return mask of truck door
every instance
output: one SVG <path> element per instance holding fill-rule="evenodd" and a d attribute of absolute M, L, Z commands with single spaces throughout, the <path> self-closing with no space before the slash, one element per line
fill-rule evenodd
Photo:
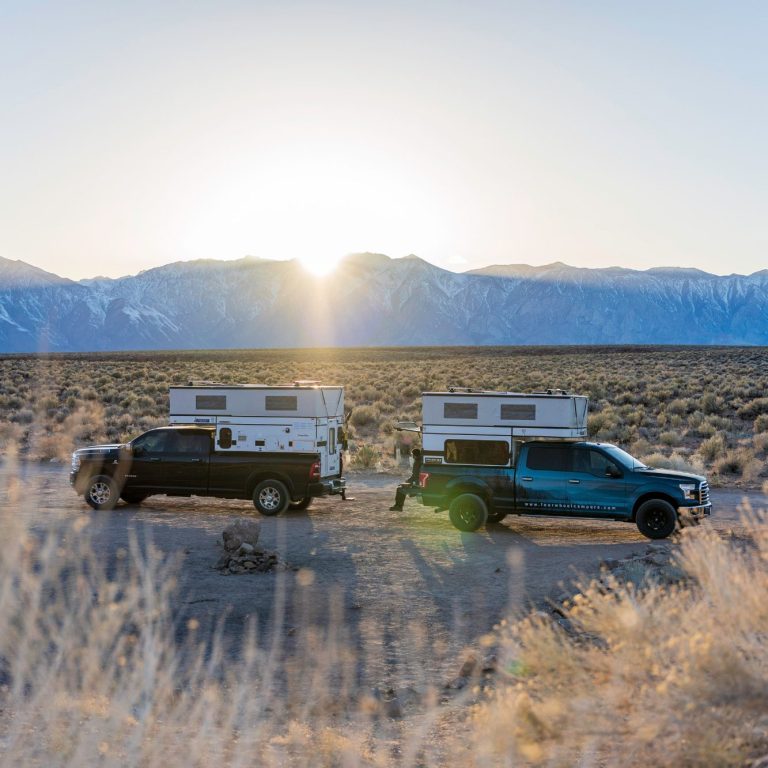
<path fill-rule="evenodd" d="M 339 430 L 339 424 L 335 422 L 330 422 L 328 429 L 328 445 L 327 470 L 323 476 L 334 476 L 339 474 L 340 470 L 340 461 Z"/>
<path fill-rule="evenodd" d="M 158 429 L 149 432 L 134 440 L 131 445 L 132 455 L 131 469 L 126 478 L 126 488 L 151 493 L 171 493 L 180 490 L 191 493 L 199 493 L 207 491 L 208 473 L 208 458 L 211 438 L 208 432 L 189 432 L 171 429 Z"/>
<path fill-rule="evenodd" d="M 568 477 L 568 494 L 574 514 L 581 514 L 591 516 L 628 517 L 630 513 L 624 473 L 616 462 L 598 449 L 578 445 L 574 450 L 573 468 Z"/>
<path fill-rule="evenodd" d="M 162 493 L 164 473 L 161 460 L 174 430 L 157 429 L 146 433 L 133 440 L 131 444 L 132 459 L 130 472 L 126 474 L 125 489 L 151 493 Z"/>
<path fill-rule="evenodd" d="M 164 474 L 164 483 L 169 492 L 179 492 L 203 495 L 207 493 L 208 487 L 209 460 L 212 436 L 207 432 L 178 431 L 175 436 L 175 440 L 171 442 L 170 448 L 161 459 L 161 464 Z"/>
<path fill-rule="evenodd" d="M 570 510 L 567 489 L 567 473 L 571 466 L 572 452 L 570 446 L 530 443 L 523 448 L 516 472 L 517 507 L 519 511 L 535 514 L 568 514 Z"/>

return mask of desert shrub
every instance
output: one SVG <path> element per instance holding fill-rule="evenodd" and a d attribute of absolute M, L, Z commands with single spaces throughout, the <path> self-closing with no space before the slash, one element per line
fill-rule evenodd
<path fill-rule="evenodd" d="M 754 420 L 753 427 L 755 433 L 759 433 L 768 432 L 768 414 L 761 414 Z"/>
<path fill-rule="evenodd" d="M 378 450 L 372 446 L 367 444 L 359 447 L 357 451 L 353 454 L 352 465 L 357 468 L 366 469 L 374 468 L 377 464 L 380 458 L 380 454 Z"/>
<path fill-rule="evenodd" d="M 715 472 L 720 475 L 741 475 L 746 464 L 745 456 L 743 452 L 739 451 L 728 451 L 724 456 L 716 461 L 713 468 Z"/>
<path fill-rule="evenodd" d="M 711 437 L 718 433 L 718 429 L 712 424 L 705 420 L 700 423 L 696 429 L 696 434 L 701 437 L 706 438 Z"/>
<path fill-rule="evenodd" d="M 768 453 L 768 432 L 761 432 L 754 435 L 752 442 L 755 450 L 757 453 L 762 454 Z"/>
<path fill-rule="evenodd" d="M 764 415 L 768 414 L 768 397 L 760 397 L 752 400 L 737 410 L 737 414 L 740 418 L 752 420 L 759 415 Z"/>
<path fill-rule="evenodd" d="M 645 464 L 648 466 L 661 469 L 671 469 L 679 471 L 698 473 L 704 471 L 701 463 L 696 461 L 695 457 L 686 457 L 678 453 L 673 453 L 669 456 L 659 453 L 653 453 L 640 459 Z"/>
<path fill-rule="evenodd" d="M 659 438 L 661 442 L 665 445 L 670 446 L 676 446 L 680 445 L 681 441 L 681 437 L 678 432 L 674 431 L 665 431 L 660 434 Z"/>
<path fill-rule="evenodd" d="M 673 400 L 667 404 L 666 409 L 667 413 L 672 414 L 683 415 L 687 413 L 690 409 L 688 401 L 679 398 Z"/>
<path fill-rule="evenodd" d="M 706 414 L 716 414 L 722 411 L 725 399 L 710 392 L 702 394 L 700 401 L 700 409 Z"/>
<path fill-rule="evenodd" d="M 352 412 L 350 419 L 351 422 L 354 426 L 359 427 L 367 426 L 373 424 L 378 420 L 379 414 L 378 410 L 372 406 L 357 406 Z"/>
<path fill-rule="evenodd" d="M 716 434 L 701 443 L 699 447 L 699 453 L 706 461 L 711 462 L 724 454 L 727 446 L 724 436 L 720 434 Z"/>

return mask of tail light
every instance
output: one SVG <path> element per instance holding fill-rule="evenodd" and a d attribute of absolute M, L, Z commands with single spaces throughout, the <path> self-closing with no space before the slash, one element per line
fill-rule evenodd
<path fill-rule="evenodd" d="M 419 477 L 419 486 L 423 488 L 426 487 L 427 482 L 429 477 L 429 473 L 425 472 L 420 472 Z"/>
<path fill-rule="evenodd" d="M 309 477 L 310 480 L 319 480 L 321 475 L 321 468 L 320 470 L 321 465 L 319 461 L 317 461 L 312 463 L 310 470 Z"/>

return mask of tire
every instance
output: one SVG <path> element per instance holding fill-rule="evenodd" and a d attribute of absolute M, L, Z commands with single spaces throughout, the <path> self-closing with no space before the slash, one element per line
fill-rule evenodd
<path fill-rule="evenodd" d="M 105 475 L 96 475 L 89 479 L 87 486 L 84 493 L 84 498 L 87 504 L 95 510 L 110 510 L 114 508 L 119 498 L 120 494 L 118 486 L 114 479 Z"/>
<path fill-rule="evenodd" d="M 282 482 L 275 480 L 269 479 L 263 481 L 256 485 L 253 494 L 253 503 L 255 507 L 262 515 L 269 516 L 274 516 L 284 512 L 287 508 L 290 501 L 290 497 L 286 487 Z"/>
<path fill-rule="evenodd" d="M 488 510 L 486 504 L 482 498 L 474 494 L 466 493 L 459 495 L 452 500 L 449 507 L 449 518 L 454 527 L 462 531 L 469 532 L 474 531 L 485 525 L 488 517 Z"/>
<path fill-rule="evenodd" d="M 504 519 L 505 519 L 508 513 L 505 511 L 491 508 L 488 512 L 486 524 L 496 524 L 500 523 Z"/>
<path fill-rule="evenodd" d="M 673 505 L 662 499 L 650 499 L 642 504 L 636 512 L 636 524 L 640 532 L 649 539 L 661 539 L 666 538 L 674 532 L 677 524 L 677 513 Z"/>
<path fill-rule="evenodd" d="M 128 504 L 133 505 L 138 505 L 148 497 L 144 494 L 140 494 L 126 493 L 125 492 L 120 495 L 121 499 Z"/>
<path fill-rule="evenodd" d="M 303 510 L 308 508 L 312 504 L 313 497 L 307 496 L 300 500 L 296 501 L 290 501 L 288 507 L 292 510 Z"/>

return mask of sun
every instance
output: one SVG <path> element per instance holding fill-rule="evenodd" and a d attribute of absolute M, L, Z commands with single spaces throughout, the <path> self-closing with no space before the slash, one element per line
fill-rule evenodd
<path fill-rule="evenodd" d="M 328 275 L 335 270 L 344 254 L 339 254 L 324 252 L 313 252 L 302 256 L 298 259 L 304 269 L 316 276 L 321 277 Z"/>

